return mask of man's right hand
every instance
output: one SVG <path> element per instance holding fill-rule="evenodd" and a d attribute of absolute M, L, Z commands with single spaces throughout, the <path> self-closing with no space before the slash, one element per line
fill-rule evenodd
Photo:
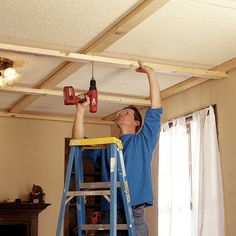
<path fill-rule="evenodd" d="M 86 101 L 82 103 L 77 103 L 76 107 L 78 111 L 79 110 L 85 110 L 88 105 L 90 104 L 90 100 L 88 96 L 83 93 L 81 93 L 77 95 L 80 97 L 78 98 L 82 99 L 86 98 Z"/>
<path fill-rule="evenodd" d="M 88 96 L 83 94 L 78 94 L 79 98 L 83 98 L 86 97 L 86 101 L 85 102 L 76 104 L 76 112 L 75 119 L 73 124 L 72 133 L 72 138 L 75 139 L 83 139 L 84 137 L 84 117 L 86 106 L 87 108 L 90 103 L 90 100 Z"/>
<path fill-rule="evenodd" d="M 154 72 L 153 68 L 151 68 L 143 64 L 144 63 L 140 60 L 138 60 L 139 66 L 140 67 L 136 69 L 136 72 L 145 73 L 147 74 L 154 73 Z"/>
<path fill-rule="evenodd" d="M 136 73 L 137 72 L 145 73 L 147 76 L 149 80 L 150 95 L 151 103 L 151 108 L 157 108 L 161 107 L 161 101 L 160 90 L 158 80 L 156 77 L 156 74 L 153 68 L 151 68 L 143 64 L 143 63 L 140 59 L 138 62 L 140 67 L 136 69 Z"/>

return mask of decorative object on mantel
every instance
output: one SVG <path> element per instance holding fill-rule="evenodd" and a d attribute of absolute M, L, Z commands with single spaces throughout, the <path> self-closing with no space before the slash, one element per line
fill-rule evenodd
<path fill-rule="evenodd" d="M 45 193 L 43 191 L 42 187 L 38 185 L 33 184 L 32 191 L 30 194 L 30 202 L 33 203 L 45 203 Z"/>

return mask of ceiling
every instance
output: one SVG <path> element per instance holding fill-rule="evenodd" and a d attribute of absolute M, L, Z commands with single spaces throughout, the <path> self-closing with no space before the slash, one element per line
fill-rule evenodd
<path fill-rule="evenodd" d="M 148 81 L 143 74 L 138 73 L 134 70 L 137 66 L 136 60 L 141 59 L 148 65 L 154 66 L 161 89 L 163 98 L 174 94 L 208 79 L 222 79 L 229 69 L 226 65 L 232 68 L 236 66 L 236 0 L 158 0 L 146 1 L 130 0 L 126 1 L 106 0 L 92 0 L 88 1 L 78 0 L 42 0 L 34 1 L 28 0 L 20 1 L 16 0 L 8 1 L 0 0 L 1 7 L 0 12 L 0 57 L 5 57 L 14 61 L 14 67 L 20 75 L 14 86 L 0 88 L 0 116 L 12 116 L 30 118 L 72 121 L 75 110 L 75 106 L 64 106 L 62 92 L 64 86 L 71 85 L 78 91 L 87 91 L 91 74 L 91 61 L 94 61 L 94 73 L 100 97 L 97 114 L 86 112 L 86 122 L 111 124 L 114 118 L 113 113 L 132 103 L 139 105 L 148 103 L 149 92 Z M 87 54 L 89 58 L 81 60 L 81 55 Z"/>

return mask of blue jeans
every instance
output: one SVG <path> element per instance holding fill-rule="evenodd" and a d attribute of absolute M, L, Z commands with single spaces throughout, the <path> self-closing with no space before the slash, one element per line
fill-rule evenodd
<path fill-rule="evenodd" d="M 148 228 L 146 222 L 144 210 L 145 207 L 144 204 L 140 204 L 142 205 L 133 206 L 132 209 L 134 221 L 136 236 L 148 236 Z M 108 211 L 106 211 L 101 213 L 101 217 L 99 223 L 100 224 L 109 224 L 110 220 L 110 212 Z M 122 209 L 121 211 L 120 208 L 117 212 L 117 220 L 118 224 L 124 224 L 126 223 L 126 219 L 124 210 Z M 96 236 L 109 236 L 109 231 L 97 231 Z M 119 230 L 118 232 L 117 230 L 117 236 L 128 236 L 128 232 L 127 230 L 123 231 Z"/>

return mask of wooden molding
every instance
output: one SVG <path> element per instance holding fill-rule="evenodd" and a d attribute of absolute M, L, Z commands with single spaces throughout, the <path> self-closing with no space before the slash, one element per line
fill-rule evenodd
<path fill-rule="evenodd" d="M 116 24 L 114 25 L 95 40 L 94 40 L 87 46 L 78 53 L 88 54 L 89 53 L 99 53 L 103 51 L 123 36 L 148 17 L 153 13 L 159 9 L 170 0 L 145 0 L 140 3 L 135 9 L 133 9 Z M 78 63 L 69 62 L 67 63 L 63 63 L 61 67 L 59 68 L 57 72 L 50 76 L 43 79 L 40 87 L 35 88 L 50 88 L 54 86 L 62 81 L 81 67 L 84 64 Z M 38 98 L 34 96 L 29 95 L 19 100 L 15 105 L 13 105 L 9 110 L 12 112 L 19 112 L 21 111 L 35 100 Z M 31 97 L 31 99 L 28 98 Z"/>
<path fill-rule="evenodd" d="M 114 112 L 111 114 L 102 118 L 102 120 L 107 121 L 115 121 L 117 117 L 117 113 L 120 111 L 115 111 L 117 112 Z"/>
<path fill-rule="evenodd" d="M 32 95 L 42 95 L 47 96 L 45 95 L 58 96 L 63 96 L 63 92 L 61 91 L 56 90 L 42 89 L 37 89 L 25 87 L 9 86 L 5 86 L 7 87 L 0 87 L 0 91 L 12 92 L 16 93 L 20 93 Z"/>
<path fill-rule="evenodd" d="M 190 88 L 206 81 L 208 80 L 202 78 L 196 77 L 192 77 L 188 79 L 173 86 L 169 88 L 162 91 L 161 92 L 161 98 L 164 99 L 186 90 Z M 226 73 L 236 68 L 236 58 L 233 58 L 225 62 L 210 69 L 212 71 L 218 70 L 226 72 Z"/>
<path fill-rule="evenodd" d="M 6 86 L 8 87 L 0 87 L 0 91 L 10 92 L 27 94 L 32 95 L 34 95 L 38 97 L 38 95 L 42 95 L 46 96 L 47 95 L 54 96 L 58 96 L 63 97 L 63 92 L 58 90 L 38 89 L 22 87 Z M 104 94 L 99 94 L 99 101 L 122 104 L 129 105 L 131 104 L 139 106 L 149 106 L 150 104 L 150 100 L 135 98 L 130 98 L 123 96 L 115 96 Z M 26 99 L 30 99 L 30 96 L 29 98 Z"/>
<path fill-rule="evenodd" d="M 196 77 L 192 77 L 188 79 L 173 86 L 162 91 L 161 92 L 161 97 L 163 100 L 178 93 L 182 92 L 190 88 L 206 81 L 207 81 L 207 79 Z M 236 58 L 233 58 L 225 62 L 210 69 L 210 70 L 215 71 L 213 70 L 218 70 L 226 72 L 226 73 L 236 68 Z M 108 121 L 110 120 L 111 121 L 115 120 L 116 116 L 116 114 L 118 111 L 108 116 L 107 116 L 102 119 Z M 146 108 L 147 107 L 143 107 L 138 110 L 142 110 Z M 146 98 L 149 99 L 151 98 Z"/>
<path fill-rule="evenodd" d="M 194 86 L 204 82 L 207 81 L 206 79 L 197 77 L 192 77 L 188 79 L 173 86 L 162 91 L 161 92 L 161 97 L 163 100 L 169 97 L 181 92 L 190 88 Z"/>
<path fill-rule="evenodd" d="M 0 43 L 0 49 L 5 50 L 16 52 L 27 53 L 37 55 L 49 56 L 57 58 L 61 58 L 67 61 L 77 62 L 81 63 L 92 62 L 90 61 L 104 63 L 117 66 L 124 68 L 128 68 L 135 69 L 139 67 L 139 63 L 135 60 L 131 60 L 119 58 L 104 57 L 75 53 L 62 52 L 54 50 L 44 49 L 29 47 L 21 46 L 17 45 L 3 44 Z M 228 77 L 226 73 L 221 71 L 201 69 L 199 68 L 191 68 L 179 66 L 159 64 L 155 63 L 151 63 L 145 62 L 144 64 L 154 69 L 156 72 L 172 74 L 176 74 L 192 76 L 198 76 L 204 78 L 219 79 Z M 42 85 L 39 87 L 42 88 Z"/>
<path fill-rule="evenodd" d="M 133 98 L 122 97 L 106 95 L 99 95 L 99 100 L 106 102 L 113 103 L 115 103 L 127 105 L 146 106 L 150 106 L 151 103 L 150 100 L 141 99 Z"/>
<path fill-rule="evenodd" d="M 223 63 L 216 66 L 209 70 L 211 70 L 215 71 L 219 70 L 227 73 L 236 68 L 236 57 L 233 58 Z"/>
<path fill-rule="evenodd" d="M 117 111 L 116 111 L 109 115 L 102 118 L 102 120 L 109 121 L 115 121 L 117 117 L 117 113 L 121 110 Z M 140 105 L 130 104 L 136 106 L 137 109 L 140 110 L 145 109 L 143 108 L 147 109 L 145 108 L 150 107 L 151 103 L 151 102 L 148 104 L 150 105 L 146 105 L 144 106 Z M 143 100 L 150 101 L 150 99 L 148 98 L 147 98 Z"/>
<path fill-rule="evenodd" d="M 26 113 L 15 113 L 4 111 L 0 111 L 0 117 L 17 118 L 28 119 L 45 120 L 52 121 L 69 122 L 73 122 L 74 120 L 74 116 L 64 116 L 56 115 L 44 114 Z M 108 125 L 112 125 L 115 123 L 112 121 L 105 121 L 100 119 L 86 118 L 84 119 L 84 123 L 89 124 Z"/>

